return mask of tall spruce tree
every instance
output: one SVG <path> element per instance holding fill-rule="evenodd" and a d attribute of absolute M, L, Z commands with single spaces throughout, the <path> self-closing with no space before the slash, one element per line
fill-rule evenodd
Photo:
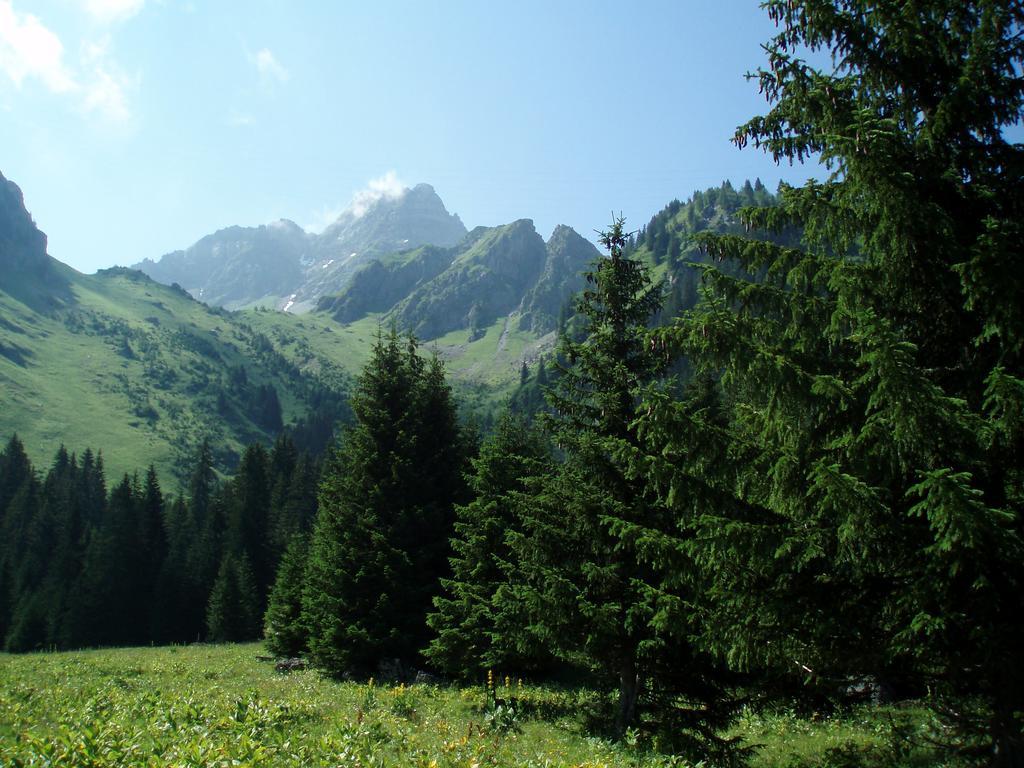
<path fill-rule="evenodd" d="M 554 414 L 546 421 L 565 457 L 564 465 L 534 483 L 523 510 L 524 533 L 512 537 L 524 580 L 521 590 L 534 607 L 533 629 L 565 658 L 589 664 L 603 681 L 618 686 L 617 733 L 639 725 L 672 739 L 676 748 L 697 752 L 714 751 L 727 760 L 730 745 L 716 734 L 729 714 L 719 687 L 716 669 L 691 649 L 686 638 L 694 631 L 684 607 L 688 588 L 678 568 L 667 569 L 638 544 L 637 531 L 651 527 L 670 513 L 641 481 L 629 477 L 623 458 L 640 446 L 633 426 L 640 388 L 663 370 L 664 357 L 645 342 L 646 324 L 660 306 L 660 287 L 652 284 L 644 265 L 623 255 L 626 234 L 620 218 L 600 238 L 611 254 L 597 263 L 575 308 L 585 322 L 580 342 L 564 335 L 559 356 L 567 362 L 548 396 Z"/>
<path fill-rule="evenodd" d="M 134 637 L 134 642 L 152 642 L 156 640 L 157 623 L 155 614 L 165 608 L 158 601 L 158 591 L 160 575 L 167 552 L 167 536 L 164 524 L 165 515 L 164 498 L 154 466 L 149 466 L 139 500 L 139 509 L 136 522 L 139 553 L 137 557 L 139 571 L 135 578 L 139 605 L 138 632 Z"/>
<path fill-rule="evenodd" d="M 0 647 L 4 647 L 4 641 L 10 624 L 12 607 L 16 594 L 13 581 L 16 567 L 22 555 L 22 537 L 25 524 L 25 506 L 27 489 L 35 480 L 34 470 L 18 436 L 14 434 L 0 453 Z"/>
<path fill-rule="evenodd" d="M 775 232 L 792 223 L 804 227 L 804 245 L 794 248 L 704 233 L 698 241 L 716 259 L 742 266 L 746 274 L 704 266 L 704 301 L 661 336 L 715 384 L 714 407 L 653 394 L 642 423 L 648 451 L 635 467 L 662 488 L 680 514 L 684 528 L 649 533 L 662 548 L 687 551 L 707 577 L 705 643 L 737 666 L 813 671 L 823 680 L 875 673 L 929 689 L 941 712 L 955 712 L 970 747 L 984 746 L 993 765 L 1024 764 L 1024 663 L 1018 649 L 1024 646 L 1024 541 L 1020 461 L 1024 435 L 1024 318 L 1021 281 L 1024 148 L 1007 140 L 1006 129 L 1021 120 L 1024 103 L 1024 10 L 1018 3 L 939 0 L 918 4 L 773 0 L 764 5 L 780 32 L 767 44 L 768 66 L 755 74 L 771 110 L 737 129 L 736 144 L 761 146 L 777 160 L 799 161 L 815 155 L 833 172 L 825 181 L 782 190 L 777 208 L 744 211 L 750 227 Z M 832 62 L 825 67 L 808 63 L 807 48 Z"/>
<path fill-rule="evenodd" d="M 260 443 L 252 443 L 244 453 L 235 476 L 225 490 L 224 503 L 226 514 L 226 528 L 224 536 L 224 547 L 239 557 L 245 553 L 252 568 L 260 604 L 259 613 L 261 617 L 265 607 L 267 594 L 273 581 L 276 564 L 270 536 L 271 482 L 269 474 L 269 458 L 266 450 Z"/>
<path fill-rule="evenodd" d="M 526 632 L 528 614 L 506 587 L 515 569 L 514 558 L 506 538 L 519 528 L 517 495 L 526 491 L 525 479 L 543 474 L 552 458 L 540 433 L 522 418 L 506 411 L 499 419 L 495 431 L 482 445 L 479 456 L 472 461 L 473 473 L 468 482 L 475 499 L 467 505 L 457 507 L 452 543 L 451 578 L 441 580 L 445 592 L 434 599 L 435 610 L 427 619 L 436 636 L 425 653 L 432 663 L 447 673 L 463 679 L 478 679 L 489 669 L 529 672 L 550 661 L 550 655 Z"/>
<path fill-rule="evenodd" d="M 155 619 L 156 638 L 163 641 L 188 642 L 197 640 L 205 634 L 207 602 L 222 559 L 222 543 L 224 522 L 211 450 L 208 442 L 204 441 L 197 452 L 194 468 L 189 480 L 189 498 L 177 497 L 165 506 L 165 529 L 167 536 L 167 554 L 161 567 L 158 579 Z"/>
<path fill-rule="evenodd" d="M 455 502 L 461 501 L 463 459 L 452 398 L 439 361 L 423 362 L 413 338 L 402 339 L 394 329 L 378 336 L 351 400 L 355 421 L 344 433 L 340 445 L 326 465 L 319 490 L 319 508 L 311 544 L 303 611 L 310 634 L 309 643 L 313 660 L 332 674 L 372 672 L 381 659 L 396 658 L 412 662 L 429 639 L 425 618 L 444 571 Z"/>
<path fill-rule="evenodd" d="M 253 640 L 260 636 L 260 616 L 259 597 L 253 570 L 245 553 L 238 554 L 229 550 L 222 560 L 206 606 L 207 634 L 210 640 L 218 642 L 235 642 Z"/>
<path fill-rule="evenodd" d="M 74 584 L 75 598 L 69 608 L 72 618 L 71 627 L 63 645 L 69 647 L 81 645 L 106 646 L 130 642 L 139 620 L 137 612 L 142 606 L 135 601 L 140 597 L 135 590 L 139 576 L 139 541 L 136 535 L 137 498 L 130 478 L 126 474 L 111 492 L 102 518 L 90 529 L 83 557 L 82 572 Z"/>
<path fill-rule="evenodd" d="M 305 579 L 308 553 L 308 537 L 303 534 L 296 534 L 289 543 L 280 562 L 264 619 L 264 636 L 268 650 L 280 657 L 294 657 L 306 651 L 308 643 L 308 634 L 302 616 L 302 596 Z"/>

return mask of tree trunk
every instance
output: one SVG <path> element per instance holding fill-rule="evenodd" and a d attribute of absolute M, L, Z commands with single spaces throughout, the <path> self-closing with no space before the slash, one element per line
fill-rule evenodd
<path fill-rule="evenodd" d="M 620 692 L 619 697 L 619 709 L 616 724 L 616 731 L 619 738 L 623 737 L 628 729 L 635 723 L 637 712 L 637 702 L 639 691 L 639 681 L 634 658 L 627 658 L 620 664 L 619 673 Z"/>

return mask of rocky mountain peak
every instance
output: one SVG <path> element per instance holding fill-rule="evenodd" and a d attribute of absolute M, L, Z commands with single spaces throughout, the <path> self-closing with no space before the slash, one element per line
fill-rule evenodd
<path fill-rule="evenodd" d="M 413 249 L 423 245 L 453 246 L 464 238 L 467 230 L 457 215 L 449 213 L 433 186 L 420 183 L 410 189 L 372 190 L 357 194 L 348 208 L 320 234 L 308 233 L 293 221 L 284 218 L 258 227 L 228 227 L 199 240 L 187 249 L 166 254 L 157 261 L 146 259 L 135 266 L 160 282 L 183 284 L 193 296 L 207 303 L 234 308 L 258 303 L 274 303 L 278 308 L 301 312 L 314 306 L 321 297 L 343 291 L 356 271 L 380 255 Z"/>
<path fill-rule="evenodd" d="M 17 184 L 7 179 L 0 172 L 0 272 L 7 271 L 42 273 L 46 271 L 48 264 L 46 235 L 38 229 L 30 214 L 25 207 L 22 193 Z"/>

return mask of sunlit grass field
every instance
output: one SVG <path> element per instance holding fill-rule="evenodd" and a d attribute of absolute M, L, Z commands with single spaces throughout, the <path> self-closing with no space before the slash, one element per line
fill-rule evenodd
<path fill-rule="evenodd" d="M 586 733 L 584 713 L 601 698 L 593 691 L 526 685 L 497 676 L 496 697 L 517 702 L 515 713 L 488 711 L 486 687 L 404 686 L 331 681 L 310 670 L 280 674 L 271 663 L 256 659 L 264 651 L 255 644 L 106 650 L 12 656 L 0 654 L 0 766 L 395 766 L 450 767 L 687 766 L 685 759 L 655 753 L 641 738 L 617 744 Z M 921 712 L 863 708 L 835 717 L 802 718 L 788 712 L 743 715 L 735 731 L 749 743 L 761 745 L 752 755 L 752 766 L 893 765 L 892 738 L 907 735 L 893 728 L 924 728 L 925 719 Z M 905 765 L 935 765 L 933 756 L 907 751 Z"/>

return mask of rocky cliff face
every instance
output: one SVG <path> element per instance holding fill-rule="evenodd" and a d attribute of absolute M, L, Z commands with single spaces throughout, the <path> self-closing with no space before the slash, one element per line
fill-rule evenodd
<path fill-rule="evenodd" d="M 517 315 L 520 328 L 542 335 L 554 330 L 563 306 L 583 285 L 582 273 L 599 255 L 597 249 L 569 227 L 559 226 L 546 244 L 528 219 L 499 227 L 473 229 L 459 245 L 447 249 L 428 247 L 375 259 L 355 274 L 346 289 L 339 295 L 320 298 L 319 309 L 332 313 L 340 322 L 352 322 L 372 312 L 384 313 L 400 327 L 411 331 L 424 339 L 433 339 L 455 330 L 468 330 L 471 341 L 502 316 Z"/>
<path fill-rule="evenodd" d="M 168 254 L 158 261 L 147 260 L 135 266 L 162 283 L 177 283 L 206 303 L 234 308 L 261 301 L 295 313 L 315 308 L 333 315 L 339 322 L 353 322 L 371 313 L 380 313 L 426 340 L 465 328 L 472 340 L 502 316 L 516 315 L 519 328 L 543 335 L 555 329 L 564 304 L 583 284 L 581 274 L 599 255 L 595 247 L 567 226 L 558 226 L 546 244 L 528 219 L 497 227 L 479 227 L 468 233 L 457 215 L 450 214 L 431 185 L 421 184 L 395 195 L 382 195 L 372 200 L 357 201 L 321 234 L 312 236 L 288 220 L 257 228 L 232 227 L 207 236 L 188 249 Z"/>
<path fill-rule="evenodd" d="M 293 288 L 301 282 L 304 274 L 302 262 L 310 250 L 312 238 L 293 222 L 282 220 L 269 225 L 257 227 L 229 227 L 203 238 L 188 249 L 167 254 L 158 261 L 146 260 L 134 266 L 159 282 L 166 284 L 178 283 L 196 298 L 210 305 L 231 307 L 240 306 L 270 296 L 279 296 L 282 287 Z"/>
<path fill-rule="evenodd" d="M 0 172 L 0 281 L 14 278 L 15 274 L 42 276 L 47 272 L 49 265 L 46 235 L 37 228 L 31 216 L 25 208 L 22 192 L 14 182 L 7 180 Z"/>
<path fill-rule="evenodd" d="M 520 220 L 501 227 L 475 230 L 454 256 L 450 265 L 445 271 L 419 287 L 395 307 L 392 314 L 398 325 L 425 339 L 435 338 L 457 329 L 469 329 L 471 339 L 501 316 L 509 314 L 518 307 L 526 290 L 537 280 L 546 258 L 545 244 L 529 220 Z"/>
<path fill-rule="evenodd" d="M 543 334 L 554 330 L 564 306 L 574 294 L 583 289 L 584 283 L 583 273 L 601 256 L 594 245 L 566 225 L 558 225 L 546 245 L 547 257 L 540 277 L 523 299 L 520 320 L 520 328 Z"/>
<path fill-rule="evenodd" d="M 370 313 L 386 312 L 419 287 L 428 282 L 450 266 L 456 249 L 448 249 L 435 246 L 422 246 L 420 248 L 394 255 L 384 261 L 374 259 L 354 274 L 345 290 L 341 294 L 321 297 L 316 309 L 331 313 L 339 322 L 346 323 L 354 321 Z"/>
<path fill-rule="evenodd" d="M 289 220 L 254 228 L 230 227 L 200 240 L 188 249 L 167 254 L 157 261 L 148 259 L 134 266 L 162 283 L 178 283 L 204 302 L 231 308 L 262 301 L 273 301 L 280 310 L 301 311 L 313 307 L 322 296 L 342 292 L 355 272 L 379 255 L 410 249 L 427 244 L 450 247 L 462 239 L 467 231 L 457 215 L 449 213 L 431 185 L 421 184 L 396 195 L 355 203 L 320 235 L 308 234 Z"/>

